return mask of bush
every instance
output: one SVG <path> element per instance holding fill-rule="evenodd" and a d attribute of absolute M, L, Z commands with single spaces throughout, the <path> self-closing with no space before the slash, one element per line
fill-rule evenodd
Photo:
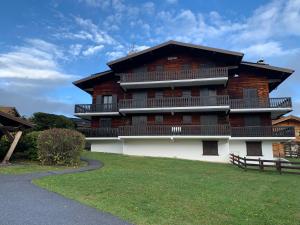
<path fill-rule="evenodd" d="M 38 158 L 43 165 L 66 165 L 75 166 L 79 165 L 80 161 L 80 154 L 83 149 L 85 144 L 85 140 L 83 135 L 75 130 L 62 129 L 56 128 L 46 130 L 40 133 L 37 141 L 38 151 Z"/>
<path fill-rule="evenodd" d="M 20 139 L 12 156 L 12 159 L 22 159 L 37 160 L 37 139 L 40 132 L 36 131 L 28 133 L 23 133 Z M 8 140 L 6 136 L 3 136 L 0 141 L 0 160 L 2 160 L 7 152 L 11 144 Z"/>

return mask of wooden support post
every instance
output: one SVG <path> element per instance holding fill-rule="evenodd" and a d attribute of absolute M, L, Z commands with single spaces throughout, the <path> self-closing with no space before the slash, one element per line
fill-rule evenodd
<path fill-rule="evenodd" d="M 11 156 L 13 153 L 17 145 L 17 144 L 21 137 L 22 133 L 22 131 L 18 131 L 14 138 L 14 139 L 7 153 L 2 162 L 2 164 L 8 164 Z"/>
<path fill-rule="evenodd" d="M 246 157 L 242 158 L 244 159 L 244 170 L 247 171 L 247 164 Z"/>
<path fill-rule="evenodd" d="M 261 172 L 264 170 L 263 162 L 259 157 L 259 168 Z"/>

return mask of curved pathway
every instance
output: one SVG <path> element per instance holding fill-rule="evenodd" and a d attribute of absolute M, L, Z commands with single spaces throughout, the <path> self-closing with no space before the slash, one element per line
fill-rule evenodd
<path fill-rule="evenodd" d="M 105 213 L 80 203 L 66 198 L 60 195 L 38 187 L 31 183 L 32 179 L 38 178 L 55 174 L 77 173 L 97 169 L 102 167 L 102 165 L 99 161 L 87 159 L 82 159 L 88 162 L 88 166 L 75 169 L 69 169 L 61 171 L 56 171 L 37 173 L 18 175 L 0 175 L 0 224 L 3 225 L 125 225 L 129 224 L 108 213 Z"/>

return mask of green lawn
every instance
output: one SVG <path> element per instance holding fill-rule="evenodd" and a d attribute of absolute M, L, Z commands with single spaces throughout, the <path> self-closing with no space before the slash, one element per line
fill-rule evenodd
<path fill-rule="evenodd" d="M 52 171 L 59 170 L 68 169 L 72 167 L 60 166 L 43 166 L 38 163 L 39 162 L 33 161 L 15 161 L 17 162 L 13 162 L 11 165 L 7 166 L 0 166 L 0 174 L 12 174 L 10 175 L 18 174 L 22 174 L 38 172 Z M 82 165 L 83 165 L 87 164 L 83 162 Z"/>
<path fill-rule="evenodd" d="M 300 175 L 281 175 L 270 172 L 244 171 L 231 165 L 172 159 L 137 157 L 98 153 L 84 153 L 88 157 L 101 160 L 104 164 L 103 169 L 82 173 L 47 177 L 33 181 L 38 185 L 101 210 L 111 213 L 135 224 L 151 224 L 155 225 L 164 224 L 176 224 L 180 225 L 189 224 L 201 224 L 205 225 L 216 224 L 245 225 L 243 224 L 299 225 L 300 217 Z"/>

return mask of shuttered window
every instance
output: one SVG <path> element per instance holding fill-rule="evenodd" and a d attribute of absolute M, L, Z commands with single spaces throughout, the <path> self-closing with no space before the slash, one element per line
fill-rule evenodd
<path fill-rule="evenodd" d="M 182 93 L 182 97 L 191 97 L 191 90 L 183 90 Z"/>
<path fill-rule="evenodd" d="M 156 65 L 155 69 L 157 70 L 155 71 L 163 71 L 164 70 L 164 66 L 162 65 Z"/>
<path fill-rule="evenodd" d="M 155 123 L 158 124 L 163 124 L 163 116 L 161 115 L 156 115 L 155 118 Z"/>
<path fill-rule="evenodd" d="M 246 142 L 247 157 L 248 156 L 262 156 L 262 146 L 261 142 Z"/>
<path fill-rule="evenodd" d="M 155 94 L 155 98 L 163 98 L 163 91 L 156 91 Z"/>
<path fill-rule="evenodd" d="M 216 141 L 203 141 L 203 155 L 218 155 L 218 142 Z"/>
<path fill-rule="evenodd" d="M 183 124 L 192 124 L 192 116 L 190 115 L 183 115 Z"/>
<path fill-rule="evenodd" d="M 147 116 L 132 116 L 132 125 L 139 126 L 139 125 L 143 125 L 147 124 Z"/>
<path fill-rule="evenodd" d="M 249 116 L 245 116 L 244 118 L 244 122 L 245 126 L 260 126 L 261 124 L 260 116 L 256 115 L 251 115 Z"/>
<path fill-rule="evenodd" d="M 110 118 L 100 118 L 100 122 L 99 120 L 100 124 L 100 127 L 105 128 L 110 128 L 111 127 L 112 119 Z"/>
<path fill-rule="evenodd" d="M 181 70 L 190 70 L 192 68 L 191 64 L 182 64 L 181 66 Z"/>
<path fill-rule="evenodd" d="M 216 115 L 201 115 L 200 119 L 201 121 L 201 125 L 217 125 L 218 123 L 218 116 Z"/>

